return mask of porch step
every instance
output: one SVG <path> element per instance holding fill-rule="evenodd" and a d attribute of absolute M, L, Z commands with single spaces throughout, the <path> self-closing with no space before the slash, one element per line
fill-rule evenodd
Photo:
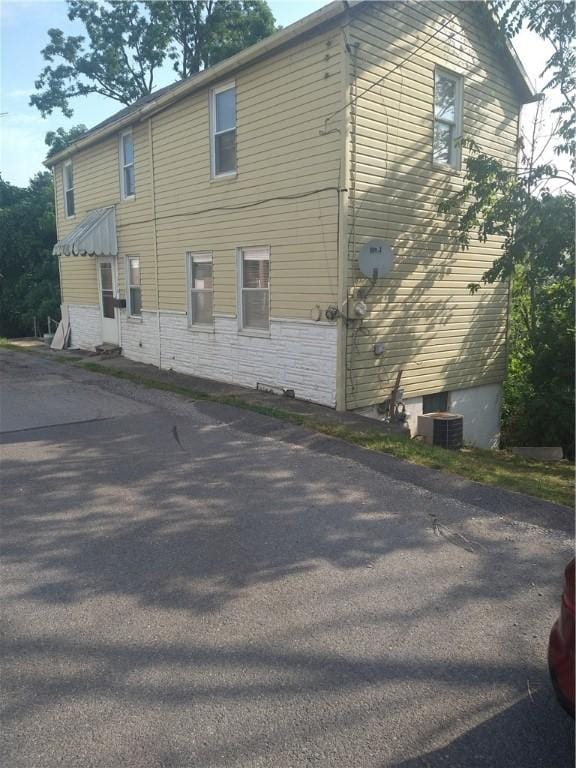
<path fill-rule="evenodd" d="M 104 343 L 95 347 L 95 351 L 99 356 L 104 357 L 111 358 L 115 357 L 120 356 L 121 352 L 121 347 L 110 343 Z"/>

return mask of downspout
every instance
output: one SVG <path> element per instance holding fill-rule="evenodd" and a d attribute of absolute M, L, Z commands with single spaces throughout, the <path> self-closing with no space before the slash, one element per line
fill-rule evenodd
<path fill-rule="evenodd" d="M 351 87 L 348 44 L 346 37 L 346 31 L 349 26 L 350 12 L 347 8 L 341 32 L 341 51 L 343 59 L 341 69 L 343 82 L 341 90 L 342 108 L 340 135 L 340 161 L 338 187 L 338 303 L 341 313 L 337 321 L 337 357 L 336 380 L 336 411 L 346 411 L 347 332 L 346 311 L 348 292 L 349 267 L 348 261 L 349 215 L 350 155 L 350 105 Z"/>
<path fill-rule="evenodd" d="M 160 296 L 159 287 L 158 239 L 157 236 L 156 211 L 155 186 L 154 153 L 153 142 L 152 115 L 148 119 L 148 130 L 149 152 L 152 204 L 153 249 L 155 269 L 156 293 L 156 302 L 158 345 L 158 368 L 162 368 L 161 335 Z"/>

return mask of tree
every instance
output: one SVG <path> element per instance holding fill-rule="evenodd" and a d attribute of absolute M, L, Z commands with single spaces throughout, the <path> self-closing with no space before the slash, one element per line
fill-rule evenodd
<path fill-rule="evenodd" d="M 509 368 L 504 387 L 503 422 L 503 441 L 508 444 L 561 444 L 567 456 L 574 456 L 574 280 L 575 270 L 574 223 L 574 196 L 569 193 L 553 195 L 545 189 L 535 193 L 532 186 L 550 171 L 545 165 L 522 177 L 481 151 L 473 141 L 462 142 L 472 151 L 467 163 L 466 178 L 462 191 L 440 204 L 440 212 L 457 217 L 457 237 L 462 248 L 466 250 L 473 235 L 484 241 L 493 236 L 503 237 L 502 254 L 481 277 L 482 284 L 491 284 L 498 281 L 510 281 L 512 294 L 509 336 Z M 480 283 L 470 283 L 469 288 L 473 294 L 481 288 Z"/>
<path fill-rule="evenodd" d="M 167 54 L 173 62 L 173 68 L 180 78 L 184 78 L 215 64 L 268 36 L 275 30 L 275 20 L 267 3 L 262 0 L 192 0 L 188 2 L 171 0 L 164 2 L 146 2 L 152 20 L 172 31 L 171 44 Z"/>
<path fill-rule="evenodd" d="M 541 75 L 549 77 L 543 90 L 558 88 L 562 95 L 563 103 L 551 111 L 560 117 L 557 131 L 558 141 L 555 147 L 556 154 L 569 154 L 574 164 L 576 150 L 576 50 L 574 46 L 576 5 L 574 0 L 494 0 L 495 11 L 500 15 L 500 25 L 505 34 L 511 39 L 524 27 L 536 33 L 552 46 L 552 52 Z"/>
<path fill-rule="evenodd" d="M 520 172 L 486 153 L 472 140 L 464 138 L 461 143 L 470 150 L 466 163 L 465 181 L 461 191 L 441 203 L 438 210 L 454 219 L 460 246 L 466 250 L 473 234 L 483 241 L 495 235 L 502 238 L 502 254 L 469 290 L 474 293 L 483 285 L 506 280 L 511 283 L 511 308 L 509 338 L 509 368 L 504 386 L 503 437 L 506 444 L 561 444 L 567 457 L 574 457 L 574 293 L 575 255 L 574 250 L 574 196 L 569 192 L 553 195 L 549 190 L 551 183 L 560 179 L 573 187 L 573 177 L 550 164 L 538 164 L 533 131 L 531 146 L 522 148 Z M 563 102 L 552 111 L 558 116 L 553 147 L 557 155 L 569 155 L 574 165 L 575 137 L 574 107 L 576 60 L 572 46 L 574 23 L 574 3 L 557 0 L 497 0 L 501 28 L 511 38 L 525 25 L 551 43 L 552 51 L 543 74 L 549 75 L 543 90 L 559 89 Z"/>
<path fill-rule="evenodd" d="M 46 316 L 58 319 L 60 310 L 58 263 L 52 251 L 56 236 L 52 178 L 50 172 L 36 174 L 27 188 L 20 188 L 7 183 L 0 176 L 0 335 L 11 337 L 31 334 L 33 327 L 33 318 L 37 316 L 40 329 L 46 329 Z"/>
<path fill-rule="evenodd" d="M 152 91 L 156 71 L 162 65 L 169 40 L 168 31 L 158 24 L 151 24 L 138 2 L 111 2 L 100 4 L 94 0 L 68 0 L 68 18 L 72 21 L 78 20 L 84 24 L 87 35 L 65 36 L 61 29 L 48 29 L 50 41 L 41 53 L 49 64 L 42 71 L 35 85 L 39 92 L 32 95 L 30 101 L 45 116 L 59 108 L 67 118 L 74 114 L 68 102 L 75 97 L 97 93 L 127 105 Z M 52 67 L 56 59 L 61 62 Z"/>
<path fill-rule="evenodd" d="M 45 137 L 45 143 L 50 147 L 47 155 L 48 158 L 64 149 L 70 144 L 83 135 L 89 129 L 83 124 L 79 124 L 68 130 L 59 127 L 56 131 L 49 131 Z"/>
<path fill-rule="evenodd" d="M 48 29 L 50 41 L 41 53 L 48 63 L 35 83 L 37 91 L 29 101 L 45 116 L 59 108 L 67 118 L 74 114 L 70 102 L 77 97 L 97 93 L 128 106 L 153 91 L 156 76 L 168 55 L 173 62 L 173 68 L 180 78 L 184 78 L 256 42 L 274 31 L 274 18 L 265 0 L 183 0 L 179 2 L 98 2 L 94 0 L 68 0 L 68 19 L 83 23 L 87 35 L 67 36 L 59 29 Z"/>

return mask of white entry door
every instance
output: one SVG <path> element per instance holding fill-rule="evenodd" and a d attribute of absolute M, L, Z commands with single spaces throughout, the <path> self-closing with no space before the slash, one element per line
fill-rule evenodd
<path fill-rule="evenodd" d="M 118 345 L 119 341 L 118 324 L 118 310 L 114 305 L 114 300 L 117 295 L 116 262 L 115 258 L 98 258 L 98 277 L 100 300 L 100 304 L 102 319 L 102 342 Z"/>

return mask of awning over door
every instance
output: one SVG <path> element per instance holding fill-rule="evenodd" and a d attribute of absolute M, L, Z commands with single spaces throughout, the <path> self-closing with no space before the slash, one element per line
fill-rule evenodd
<path fill-rule="evenodd" d="M 53 254 L 58 255 L 107 256 L 116 256 L 118 252 L 115 215 L 114 207 L 93 209 L 70 233 L 56 243 L 53 249 Z"/>

